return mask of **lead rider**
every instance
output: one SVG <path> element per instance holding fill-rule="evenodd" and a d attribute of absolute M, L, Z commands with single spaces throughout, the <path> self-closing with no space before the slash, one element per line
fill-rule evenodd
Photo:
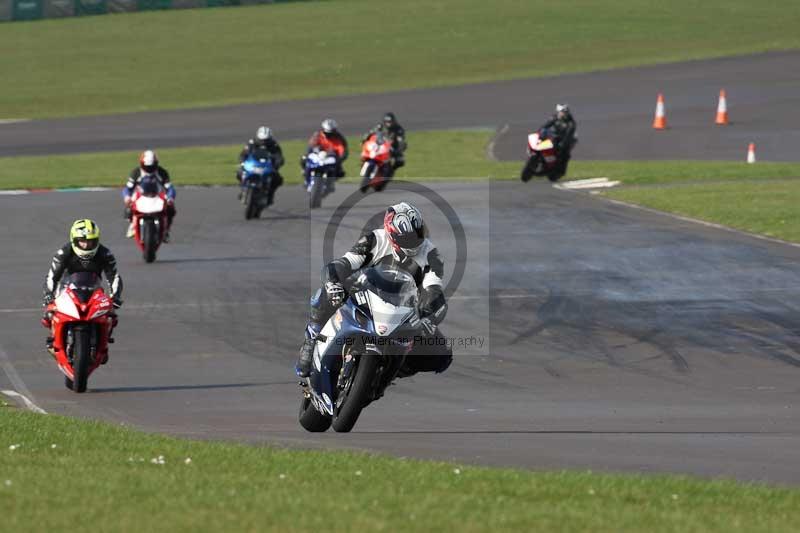
<path fill-rule="evenodd" d="M 408 355 L 398 375 L 404 377 L 427 371 L 442 372 L 447 369 L 452 360 L 452 349 L 437 327 L 445 317 L 447 307 L 442 286 L 444 271 L 444 265 L 435 246 L 427 237 L 427 232 L 420 211 L 406 201 L 389 207 L 384 216 L 384 227 L 373 231 L 361 237 L 349 252 L 324 266 L 322 274 L 322 286 L 310 299 L 310 315 L 305 334 L 305 338 L 296 366 L 297 376 L 304 377 L 310 376 L 314 346 L 321 329 L 346 298 L 343 281 L 361 269 L 380 264 L 386 264 L 404 270 L 413 276 L 420 292 L 420 313 L 423 336 Z"/>

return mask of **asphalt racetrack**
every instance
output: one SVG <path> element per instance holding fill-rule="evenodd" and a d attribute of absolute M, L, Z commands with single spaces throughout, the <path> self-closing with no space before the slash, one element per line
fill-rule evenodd
<path fill-rule="evenodd" d="M 173 242 L 161 250 L 156 264 L 145 265 L 131 241 L 125 241 L 117 192 L 71 193 L 0 197 L 0 215 L 7 230 L 0 238 L 4 250 L 16 250 L 1 263 L 4 292 L 0 326 L 0 388 L 16 388 L 49 412 L 105 419 L 149 430 L 189 436 L 319 447 L 359 448 L 410 456 L 539 468 L 684 472 L 791 483 L 800 482 L 800 424 L 796 415 L 800 358 L 800 249 L 600 201 L 587 195 L 556 190 L 540 182 L 474 182 L 435 185 L 434 189 L 455 208 L 469 244 L 463 279 L 452 295 L 443 333 L 456 341 L 456 361 L 444 375 L 420 375 L 400 381 L 383 399 L 367 408 L 352 434 L 307 434 L 296 422 L 299 392 L 291 370 L 304 326 L 307 298 L 318 275 L 322 236 L 334 207 L 354 189 L 344 185 L 309 217 L 304 191 L 295 186 L 280 191 L 279 205 L 258 221 L 245 223 L 232 188 L 182 189 Z M 43 345 L 46 331 L 38 324 L 40 288 L 50 255 L 61 242 L 70 221 L 91 212 L 104 230 L 104 242 L 115 250 L 126 285 L 125 302 L 110 363 L 93 374 L 87 395 L 69 392 Z M 419 203 L 447 259 L 458 254 L 451 225 L 436 207 L 414 193 L 386 190 L 359 203 L 339 225 L 334 248 L 340 254 L 384 204 L 403 197 Z"/>
<path fill-rule="evenodd" d="M 800 248 L 613 204 L 585 194 L 556 190 L 544 183 L 466 181 L 430 185 L 458 214 L 450 221 L 429 199 L 397 188 L 363 198 L 338 225 L 333 250 L 340 255 L 384 206 L 403 197 L 419 204 L 445 257 L 449 277 L 463 266 L 463 279 L 454 289 L 443 331 L 455 344 L 456 361 L 444 375 L 419 375 L 400 381 L 380 400 L 366 409 L 352 434 L 307 434 L 296 421 L 300 394 L 292 370 L 305 321 L 308 297 L 316 286 L 322 259 L 322 239 L 335 208 L 354 191 L 344 183 L 320 210 L 309 213 L 305 193 L 297 186 L 285 186 L 262 220 L 245 222 L 233 188 L 180 188 L 173 242 L 160 249 L 157 263 L 145 265 L 133 243 L 125 239 L 118 191 L 0 196 L 2 302 L 0 308 L 0 388 L 18 390 L 48 412 L 109 420 L 148 430 L 186 436 L 310 447 L 365 449 L 405 456 L 543 469 L 560 468 L 645 472 L 676 472 L 800 484 L 800 427 L 796 400 L 800 387 Z M 642 145 L 674 141 L 678 158 L 722 159 L 711 141 L 685 144 L 679 121 L 712 118 L 719 84 L 749 66 L 781 84 L 738 75 L 739 86 L 727 85 L 734 125 L 725 131 L 704 126 L 706 139 L 713 133 L 744 143 L 756 131 L 770 136 L 776 159 L 792 156 L 782 143 L 799 135 L 790 118 L 799 112 L 797 52 L 617 71 L 618 76 L 639 76 L 641 91 L 621 82 L 591 87 L 580 76 L 614 79 L 614 73 L 568 76 L 559 82 L 580 115 L 581 157 L 602 157 L 593 143 L 613 143 L 611 158 L 656 157 L 618 140 L 638 129 Z M 74 218 L 95 217 L 103 231 L 103 241 L 115 252 L 125 284 L 125 301 L 110 363 L 91 376 L 87 395 L 71 393 L 44 347 L 45 330 L 39 325 L 41 285 L 50 259 Z M 171 129 L 156 127 L 157 145 L 237 142 L 266 113 L 284 139 L 308 131 L 331 102 L 348 103 L 336 111 L 341 123 L 365 126 L 388 107 L 379 96 L 257 107 L 234 117 L 214 110 L 158 115 L 186 117 Z M 557 80 L 550 79 L 452 89 L 445 106 L 441 90 L 419 91 L 419 105 L 402 104 L 409 91 L 387 97 L 410 129 L 523 124 L 520 103 L 507 98 L 487 99 L 470 114 L 454 111 L 483 87 L 518 88 L 535 120 L 550 110 Z M 75 119 L 0 126 L 3 153 L 49 153 L 96 149 L 139 149 L 146 139 L 138 114 L 124 118 Z M 648 130 L 656 90 L 665 90 L 673 131 L 653 133 Z M 613 111 L 635 110 L 610 139 L 602 135 L 602 117 Z M 590 91 L 600 103 L 582 108 L 572 96 Z M 466 234 L 466 258 L 458 264 L 457 228 Z M 290 130 L 290 110 L 303 111 Z M 512 145 L 498 142 L 498 157 Z M 553 85 L 549 94 L 529 90 Z M 665 77 L 660 81 L 645 75 L 657 71 Z M 44 124 L 57 134 L 42 136 Z M 624 103 L 620 91 L 632 91 Z"/>

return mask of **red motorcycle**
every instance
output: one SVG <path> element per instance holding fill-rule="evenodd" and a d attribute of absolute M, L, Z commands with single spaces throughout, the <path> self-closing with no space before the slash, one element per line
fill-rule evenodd
<path fill-rule="evenodd" d="M 167 194 L 155 175 L 146 175 L 141 178 L 131 198 L 131 208 L 135 242 L 142 252 L 144 260 L 149 264 L 156 259 L 156 252 L 162 243 L 167 229 Z"/>
<path fill-rule="evenodd" d="M 547 129 L 542 129 L 529 135 L 528 140 L 527 151 L 529 158 L 522 170 L 521 175 L 521 179 L 524 183 L 528 181 L 534 176 L 547 176 L 551 182 L 557 182 L 564 174 L 566 169 L 563 169 L 553 142 Z"/>
<path fill-rule="evenodd" d="M 55 300 L 47 305 L 47 312 L 50 319 L 49 326 L 44 320 L 43 325 L 51 328 L 51 335 L 48 339 L 48 350 L 55 358 L 59 368 L 64 375 L 66 387 L 78 393 L 86 392 L 88 376 L 101 364 L 107 360 L 109 342 L 114 342 L 110 336 L 117 319 L 111 299 L 105 294 L 98 275 L 87 272 L 73 273 L 66 278 Z"/>
<path fill-rule="evenodd" d="M 363 142 L 362 146 L 361 157 L 362 165 L 360 174 L 362 178 L 360 190 L 364 194 L 371 186 L 376 191 L 381 191 L 385 188 L 392 176 L 393 170 L 391 165 L 392 147 L 392 142 L 381 133 L 373 133 Z"/>

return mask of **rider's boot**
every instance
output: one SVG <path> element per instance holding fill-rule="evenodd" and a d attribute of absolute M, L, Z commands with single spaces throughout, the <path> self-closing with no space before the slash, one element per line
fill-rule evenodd
<path fill-rule="evenodd" d="M 126 233 L 126 238 L 133 238 L 135 233 L 135 228 L 133 220 L 131 220 Z"/>
<path fill-rule="evenodd" d="M 314 347 L 321 328 L 318 324 L 309 321 L 305 334 L 305 338 L 299 354 L 295 369 L 298 376 L 304 378 L 310 376 L 313 357 Z"/>

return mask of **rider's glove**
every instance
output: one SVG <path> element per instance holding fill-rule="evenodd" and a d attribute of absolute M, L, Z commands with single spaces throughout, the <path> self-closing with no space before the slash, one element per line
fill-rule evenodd
<path fill-rule="evenodd" d="M 325 283 L 325 289 L 328 299 L 332 306 L 337 307 L 343 303 L 344 299 L 344 289 L 342 283 L 330 281 Z"/>
<path fill-rule="evenodd" d="M 43 305 L 46 306 L 54 301 L 54 296 L 51 294 L 45 294 L 43 298 Z"/>
<path fill-rule="evenodd" d="M 433 336 L 437 330 L 437 326 L 428 318 L 424 318 L 420 320 L 420 326 L 424 335 L 429 336 Z"/>

